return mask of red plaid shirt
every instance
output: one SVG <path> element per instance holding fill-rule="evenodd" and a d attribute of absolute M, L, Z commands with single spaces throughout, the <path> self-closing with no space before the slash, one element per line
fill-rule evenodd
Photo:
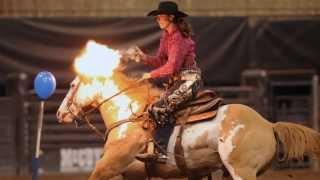
<path fill-rule="evenodd" d="M 190 37 L 186 39 L 176 27 L 170 34 L 168 32 L 164 31 L 160 40 L 160 45 L 156 56 L 148 56 L 144 63 L 156 67 L 156 69 L 150 72 L 151 77 L 154 78 L 168 76 L 179 72 L 183 65 L 186 59 L 190 59 L 195 60 L 195 45 L 194 41 Z"/>

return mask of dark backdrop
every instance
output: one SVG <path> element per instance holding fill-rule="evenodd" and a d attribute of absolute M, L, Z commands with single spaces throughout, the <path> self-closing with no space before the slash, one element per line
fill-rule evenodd
<path fill-rule="evenodd" d="M 311 68 L 319 70 L 320 66 L 320 48 L 319 43 L 320 19 L 308 18 L 273 20 L 260 18 L 253 20 L 246 17 L 191 17 L 189 19 L 195 32 L 195 40 L 197 44 L 197 52 L 199 63 L 203 71 L 205 85 L 239 85 L 241 72 L 245 69 L 250 68 L 281 69 Z M 153 19 L 140 17 L 138 18 L 64 18 L 18 19 L 13 18 L 7 19 L 0 19 L 0 70 L 0 83 L 8 73 L 17 72 L 26 72 L 32 76 L 42 70 L 48 70 L 54 73 L 58 81 L 58 87 L 71 79 L 74 75 L 72 68 L 73 59 L 90 38 L 114 48 L 127 48 L 134 45 L 139 45 L 146 53 L 154 53 L 158 47 L 160 32 Z"/>

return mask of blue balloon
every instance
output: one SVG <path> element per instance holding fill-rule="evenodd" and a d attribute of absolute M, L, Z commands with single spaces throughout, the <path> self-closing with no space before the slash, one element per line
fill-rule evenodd
<path fill-rule="evenodd" d="M 54 76 L 51 72 L 46 71 L 42 71 L 38 73 L 34 80 L 34 89 L 37 95 L 40 99 L 44 100 L 50 97 L 54 92 L 56 88 L 56 80 Z"/>

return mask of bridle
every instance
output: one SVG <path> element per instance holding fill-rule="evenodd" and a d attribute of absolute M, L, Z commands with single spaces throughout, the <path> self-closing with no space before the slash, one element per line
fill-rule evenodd
<path fill-rule="evenodd" d="M 135 121 L 146 114 L 145 110 L 142 114 L 136 115 L 132 118 L 130 118 L 118 121 L 110 125 L 110 127 L 106 127 L 106 131 L 107 132 L 103 133 L 91 123 L 91 121 L 88 117 L 88 115 L 97 110 L 105 103 L 109 101 L 119 95 L 131 89 L 137 88 L 141 86 L 141 84 L 146 79 L 141 79 L 137 81 L 134 84 L 123 89 L 102 101 L 95 106 L 92 105 L 92 103 L 84 107 L 79 107 L 77 104 L 73 103 L 74 96 L 80 86 L 80 81 L 73 92 L 67 102 L 67 109 L 70 114 L 74 117 L 74 121 L 77 127 L 81 126 L 83 119 L 84 119 L 88 126 L 100 137 L 101 137 L 105 142 L 108 136 L 108 135 L 111 131 L 113 129 L 125 123 L 127 123 Z M 72 105 L 77 107 L 75 108 L 80 109 L 78 113 L 73 112 L 71 108 L 70 108 Z M 89 110 L 84 110 L 84 109 L 88 109 Z M 94 107 L 92 108 L 89 107 Z"/>
<path fill-rule="evenodd" d="M 108 136 L 111 131 L 115 128 L 123 124 L 131 122 L 136 122 L 145 120 L 141 117 L 147 116 L 150 114 L 146 111 L 146 107 L 145 106 L 143 112 L 139 114 L 134 114 L 133 112 L 134 117 L 118 121 L 110 125 L 110 127 L 106 127 L 106 129 L 105 133 L 103 133 L 93 125 L 88 117 L 89 114 L 95 111 L 100 108 L 103 104 L 109 101 L 113 98 L 131 89 L 137 88 L 141 86 L 141 83 L 145 81 L 145 79 L 141 79 L 137 81 L 136 82 L 136 83 L 128 87 L 123 89 L 111 96 L 107 98 L 102 101 L 96 106 L 86 111 L 83 111 L 84 107 L 80 107 L 72 102 L 73 99 L 75 94 L 79 87 L 81 82 L 77 85 L 76 89 L 68 100 L 67 103 L 67 108 L 68 112 L 74 116 L 76 125 L 77 127 L 80 123 L 79 120 L 84 119 L 89 127 L 100 137 L 102 138 L 104 142 L 107 141 Z M 152 141 L 155 145 L 157 147 L 163 152 L 165 153 L 169 153 L 161 147 L 161 145 L 154 140 L 154 138 L 148 141 Z M 71 110 L 69 106 L 73 105 L 80 109 L 78 115 Z M 181 158 L 185 158 L 184 157 L 180 155 L 175 155 Z M 90 103 L 87 107 L 92 107 Z M 150 127 L 145 127 L 144 126 L 142 127 L 146 129 Z M 154 124 L 153 120 L 150 124 Z M 147 123 L 151 121 L 147 120 Z"/>

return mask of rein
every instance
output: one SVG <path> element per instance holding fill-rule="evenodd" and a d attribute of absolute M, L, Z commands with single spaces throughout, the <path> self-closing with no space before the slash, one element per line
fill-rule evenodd
<path fill-rule="evenodd" d="M 145 79 L 141 79 L 137 81 L 136 82 L 135 84 L 130 86 L 123 89 L 111 96 L 107 98 L 102 101 L 95 107 L 85 112 L 81 111 L 80 112 L 80 116 L 83 117 L 83 118 L 89 127 L 100 137 L 105 141 L 106 141 L 109 134 L 113 129 L 125 123 L 133 122 L 140 117 L 144 115 L 144 113 L 143 113 L 139 115 L 134 118 L 130 118 L 118 121 L 110 125 L 110 128 L 106 127 L 106 131 L 107 132 L 103 133 L 91 123 L 90 119 L 87 116 L 94 111 L 98 109 L 105 103 L 109 101 L 115 97 L 131 89 L 136 88 L 141 86 L 140 83 L 144 82 Z M 74 116 L 77 118 L 82 119 L 75 115 L 68 107 L 69 112 Z M 75 120 L 76 124 L 79 124 L 79 122 Z"/>
<path fill-rule="evenodd" d="M 146 113 L 144 112 L 138 115 L 133 118 L 130 118 L 118 121 L 110 125 L 110 127 L 106 129 L 104 140 L 106 141 L 109 134 L 113 129 L 123 124 L 133 122 L 138 122 L 138 120 L 139 118 L 144 116 Z"/>
<path fill-rule="evenodd" d="M 117 96 L 131 89 L 136 88 L 141 86 L 139 84 L 145 80 L 146 79 L 141 79 L 137 81 L 136 80 L 136 84 L 134 84 L 121 90 L 113 95 L 107 98 L 102 101 L 95 107 L 91 109 L 86 112 L 85 111 L 85 115 L 86 115 L 94 111 L 99 108 L 105 103 Z"/>

